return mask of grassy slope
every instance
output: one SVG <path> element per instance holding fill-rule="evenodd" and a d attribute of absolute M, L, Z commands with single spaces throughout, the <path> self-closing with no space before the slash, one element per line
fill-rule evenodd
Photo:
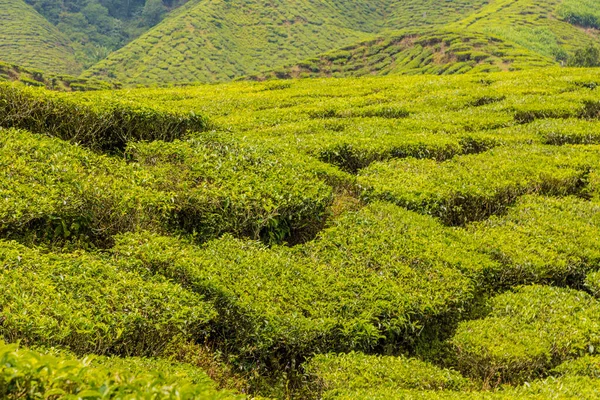
<path fill-rule="evenodd" d="M 94 75 L 114 77 L 126 83 L 140 83 L 226 80 L 305 58 L 370 37 L 373 33 L 389 28 L 437 25 L 457 20 L 462 16 L 479 8 L 484 0 L 465 0 L 449 5 L 436 5 L 431 1 L 424 2 L 408 1 L 398 5 L 388 0 L 342 2 L 338 1 L 316 5 L 308 1 L 288 2 L 275 2 L 275 5 L 246 1 L 234 5 L 221 1 L 214 2 L 202 1 L 192 4 L 123 49 L 115 53 L 86 72 L 85 77 Z"/>
<path fill-rule="evenodd" d="M 75 74 L 80 73 L 80 67 L 76 61 L 68 39 L 33 9 L 22 0 L 0 0 L 0 56 L 3 61 L 56 73 Z"/>
<path fill-rule="evenodd" d="M 91 79 L 79 78 L 68 75 L 48 73 L 43 72 L 36 69 L 26 68 L 13 64 L 0 61 L 0 82 L 4 81 L 13 82 L 19 82 L 29 86 L 40 87 L 44 87 L 51 90 L 66 91 L 82 91 L 108 89 L 119 86 L 96 79 Z"/>
<path fill-rule="evenodd" d="M 369 74 L 384 75 L 398 73 L 412 74 L 419 73 L 451 74 L 456 73 L 523 69 L 550 65 L 564 59 L 575 50 L 597 40 L 595 31 L 570 24 L 566 20 L 576 22 L 569 10 L 581 7 L 577 0 L 554 0 L 541 3 L 530 0 L 493 0 L 489 4 L 459 20 L 449 23 L 442 28 L 425 32 L 414 29 L 380 37 L 338 50 L 326 53 L 302 63 L 255 75 L 253 79 L 328 76 L 353 76 Z M 581 8 L 582 13 L 587 13 L 587 8 Z"/>

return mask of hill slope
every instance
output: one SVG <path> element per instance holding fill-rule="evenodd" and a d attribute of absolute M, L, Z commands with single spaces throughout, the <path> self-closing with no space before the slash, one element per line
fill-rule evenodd
<path fill-rule="evenodd" d="M 125 83 L 177 82 L 226 80 L 305 58 L 370 37 L 375 33 L 390 28 L 438 25 L 454 21 L 480 8 L 486 0 L 463 0 L 456 2 L 440 4 L 433 1 L 408 1 L 400 3 L 387 0 L 368 2 L 361 0 L 315 3 L 307 1 L 289 2 L 255 2 L 244 0 L 235 2 L 219 1 L 202 1 L 193 3 L 138 39 L 90 69 L 85 76 L 99 76 L 114 77 Z"/>
<path fill-rule="evenodd" d="M 76 61 L 69 40 L 31 7 L 22 0 L 0 0 L 0 57 L 2 61 L 18 64 L 24 66 L 57 73 L 76 74 L 80 73 L 80 67 Z"/>
<path fill-rule="evenodd" d="M 598 34 L 596 30 L 600 25 L 600 14 L 589 2 L 578 0 L 551 0 L 540 4 L 531 0 L 492 0 L 489 4 L 458 20 L 437 29 L 427 31 L 411 29 L 365 41 L 295 64 L 252 76 L 253 79 L 329 76 L 355 76 L 368 74 L 383 75 L 397 73 L 413 74 L 420 73 L 442 74 L 531 68 L 563 63 L 578 49 L 598 42 Z"/>

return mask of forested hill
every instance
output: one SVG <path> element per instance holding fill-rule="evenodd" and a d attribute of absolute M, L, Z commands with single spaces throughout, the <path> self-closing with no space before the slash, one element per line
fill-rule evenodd
<path fill-rule="evenodd" d="M 224 81 L 249 76 L 259 79 L 274 77 L 337 76 L 434 73 L 442 74 L 523 69 L 552 65 L 576 64 L 576 54 L 597 45 L 600 25 L 600 9 L 598 0 L 461 0 L 450 1 L 424 0 L 336 0 L 330 1 L 194 0 L 0 0 L 0 61 L 36 68 L 49 73 L 67 73 L 131 85 Z M 600 63 L 596 53 L 580 56 L 587 67 Z"/>

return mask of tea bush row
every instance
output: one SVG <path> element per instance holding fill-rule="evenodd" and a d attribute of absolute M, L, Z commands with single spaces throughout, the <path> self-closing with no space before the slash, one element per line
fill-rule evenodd
<path fill-rule="evenodd" d="M 582 193 L 590 171 L 597 163 L 599 153 L 594 149 L 585 150 L 575 147 L 531 146 L 506 146 L 494 148 L 482 154 L 459 156 L 441 163 L 430 160 L 405 159 L 373 164 L 360 172 L 358 182 L 363 189 L 363 198 L 367 200 L 380 199 L 390 201 L 401 206 L 440 218 L 447 225 L 461 225 L 470 221 L 482 220 L 494 214 L 501 213 L 521 195 L 531 193 L 563 196 Z"/>
<path fill-rule="evenodd" d="M 185 290 L 176 284 L 157 276 L 145 279 L 137 274 L 129 272 L 102 257 L 83 253 L 63 254 L 47 254 L 12 242 L 0 241 L 0 281 L 3 289 L 0 295 L 1 322 L 0 335 L 6 342 L 18 342 L 30 346 L 61 346 L 81 355 L 89 353 L 144 356 L 160 354 L 167 345 L 176 340 L 201 338 L 205 336 L 208 323 L 216 317 L 214 307 L 197 294 Z"/>
<path fill-rule="evenodd" d="M 101 151 L 112 151 L 123 150 L 128 142 L 140 140 L 160 140 L 171 141 L 185 135 L 188 130 L 201 131 L 207 127 L 207 121 L 204 117 L 191 113 L 178 113 L 162 110 L 147 103 L 121 101 L 114 98 L 95 97 L 92 102 L 77 100 L 66 95 L 37 89 L 19 87 L 12 84 L 0 83 L 0 126 L 26 129 L 36 133 L 48 134 Z"/>
<path fill-rule="evenodd" d="M 162 275 L 213 301 L 219 313 L 218 320 L 213 324 L 211 336 L 220 342 L 219 348 L 229 354 L 238 354 L 241 365 L 264 366 L 280 370 L 290 363 L 297 366 L 308 355 L 320 352 L 357 350 L 368 352 L 385 348 L 415 348 L 426 337 L 432 340 L 449 335 L 453 325 L 470 308 L 484 275 L 497 265 L 485 257 L 469 250 L 472 246 L 458 233 L 442 226 L 434 220 L 389 204 L 372 204 L 358 212 L 341 217 L 332 227 L 325 229 L 315 241 L 291 248 L 276 246 L 268 249 L 257 243 L 237 240 L 227 236 L 198 247 L 177 239 L 150 234 L 126 234 L 118 237 L 113 255 L 125 266 L 143 275 Z"/>
<path fill-rule="evenodd" d="M 245 398 L 225 391 L 218 391 L 214 384 L 202 370 L 183 364 L 175 364 L 160 360 L 137 358 L 122 358 L 88 357 L 79 360 L 69 353 L 44 350 L 31 350 L 14 344 L 10 345 L 0 342 L 0 397 L 7 399 L 35 398 L 54 399 L 64 398 L 123 399 L 154 399 L 158 398 L 181 399 L 201 398 L 209 400 L 216 399 L 238 399 Z"/>
<path fill-rule="evenodd" d="M 491 312 L 485 319 L 461 322 L 452 341 L 456 349 L 459 369 L 469 376 L 482 380 L 488 385 L 494 386 L 505 382 L 520 383 L 544 376 L 553 368 L 563 361 L 595 353 L 600 341 L 597 333 L 600 325 L 600 303 L 587 293 L 570 289 L 564 289 L 547 286 L 524 286 L 491 299 Z"/>
<path fill-rule="evenodd" d="M 120 232 L 142 230 L 181 232 L 195 235 L 199 241 L 204 241 L 226 232 L 272 242 L 310 237 L 321 227 L 329 213 L 333 190 L 310 168 L 304 168 L 301 156 L 283 161 L 268 151 L 218 139 L 191 139 L 187 142 L 138 144 L 128 147 L 127 152 L 135 162 L 126 163 L 118 159 L 100 155 L 60 140 L 13 129 L 0 130 L 0 162 L 4 167 L 0 176 L 0 188 L 3 200 L 0 204 L 0 230 L 3 236 L 31 243 L 71 242 L 106 247 L 111 245 L 113 235 Z"/>
<path fill-rule="evenodd" d="M 600 267 L 600 208 L 599 204 L 573 197 L 562 198 L 542 197 L 529 195 L 521 197 L 505 216 L 493 216 L 485 221 L 470 225 L 468 229 L 479 250 L 502 264 L 494 284 L 496 288 L 509 287 L 516 284 L 541 283 L 582 287 L 586 274 Z"/>

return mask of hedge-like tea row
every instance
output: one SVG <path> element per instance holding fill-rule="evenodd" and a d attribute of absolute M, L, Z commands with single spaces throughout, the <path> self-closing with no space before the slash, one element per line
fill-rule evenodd
<path fill-rule="evenodd" d="M 469 307 L 480 287 L 478 280 L 497 266 L 494 262 L 468 249 L 473 248 L 457 233 L 432 219 L 389 204 L 374 204 L 356 213 L 350 213 L 326 230 L 313 242 L 291 248 L 277 246 L 268 249 L 257 243 L 240 241 L 227 237 L 196 247 L 177 239 L 148 234 L 129 234 L 118 237 L 114 253 L 124 267 L 135 269 L 138 273 L 162 275 L 214 301 L 219 313 L 218 322 L 213 325 L 212 337 L 221 342 L 219 347 L 229 353 L 237 353 L 254 363 L 259 360 L 277 368 L 283 368 L 280 362 L 300 361 L 312 353 L 357 350 L 371 351 L 385 345 L 392 348 L 416 346 L 422 338 L 448 335 L 461 314 Z"/>
<path fill-rule="evenodd" d="M 0 226 L 3 237 L 14 238 L 24 242 L 39 243 L 69 240 L 85 245 L 90 242 L 100 246 L 110 245 L 111 236 L 119 232 L 141 229 L 155 229 L 165 225 L 174 210 L 171 193 L 153 190 L 154 177 L 146 171 L 117 159 L 112 159 L 60 140 L 19 130 L 0 128 L 0 191 L 2 199 L 0 203 Z"/>
<path fill-rule="evenodd" d="M 328 215 L 333 190 L 308 168 L 303 173 L 302 160 L 297 158 L 281 161 L 266 150 L 248 149 L 237 144 L 199 139 L 173 143 L 157 142 L 132 146 L 127 149 L 140 163 L 126 163 L 121 160 L 100 155 L 60 140 L 13 129 L 0 129 L 0 164 L 4 166 L 0 172 L 0 230 L 3 236 L 33 243 L 70 240 L 85 244 L 90 242 L 103 247 L 110 245 L 115 233 L 145 229 L 163 232 L 171 231 L 193 233 L 201 242 L 226 232 L 272 242 L 309 237 L 320 228 Z"/>
<path fill-rule="evenodd" d="M 600 297 L 600 271 L 596 271 L 589 274 L 588 275 L 585 280 L 585 284 L 587 288 L 591 291 L 591 293 L 597 297 Z"/>
<path fill-rule="evenodd" d="M 317 355 L 306 364 L 305 371 L 313 381 L 314 389 L 319 393 L 325 392 L 325 398 L 334 398 L 338 392 L 367 390 L 375 388 L 391 392 L 404 389 L 423 390 L 468 390 L 473 386 L 468 380 L 455 371 L 440 368 L 422 361 L 401 356 L 396 357 L 388 356 L 374 356 L 357 353 L 335 354 Z"/>
<path fill-rule="evenodd" d="M 404 207 L 437 217 L 449 225 L 461 225 L 470 221 L 481 220 L 503 211 L 521 195 L 528 193 L 556 195 L 579 194 L 585 186 L 590 169 L 598 162 L 599 153 L 574 147 L 538 146 L 532 145 L 516 147 L 498 147 L 481 154 L 460 156 L 441 163 L 430 160 L 407 159 L 373 164 L 361 172 L 359 183 L 363 188 L 363 196 L 366 200 L 379 199 L 387 200 Z"/>
<path fill-rule="evenodd" d="M 224 391 L 219 391 L 204 371 L 184 364 L 173 364 L 166 361 L 138 358 L 122 358 L 89 357 L 78 359 L 67 353 L 62 352 L 55 354 L 38 350 L 31 350 L 15 345 L 8 345 L 0 342 L 0 395 L 3 399 L 40 398 L 48 399 L 69 398 L 116 399 L 202 399 L 211 400 L 239 399 L 246 398 Z"/>
<path fill-rule="evenodd" d="M 65 94 L 7 84 L 0 82 L 0 126 L 26 129 L 36 133 L 48 134 L 101 151 L 123 150 L 128 142 L 142 140 L 161 140 L 170 141 L 184 136 L 189 131 L 203 131 L 208 125 L 206 118 L 192 113 L 167 112 L 148 103 L 132 102 L 96 95 L 93 102 L 75 99 Z"/>
<path fill-rule="evenodd" d="M 301 155 L 272 153 L 270 149 L 246 143 L 221 135 L 205 135 L 184 141 L 143 143 L 132 144 L 128 149 L 129 156 L 143 167 L 156 181 L 154 187 L 161 191 L 175 193 L 174 206 L 176 210 L 173 222 L 176 228 L 205 239 L 215 237 L 225 232 L 273 243 L 279 243 L 285 240 L 300 241 L 314 236 L 322 226 L 328 216 L 332 198 L 332 189 L 321 180 L 327 176 L 322 176 L 310 166 L 311 160 L 304 160 Z"/>
<path fill-rule="evenodd" d="M 510 208 L 506 216 L 494 216 L 485 221 L 473 224 L 469 229 L 473 236 L 473 242 L 477 243 L 480 250 L 504 265 L 497 273 L 495 287 L 509 287 L 514 284 L 543 283 L 580 286 L 588 272 L 600 267 L 600 204 L 573 197 L 556 198 L 527 195 L 519 199 L 514 207 Z"/>
<path fill-rule="evenodd" d="M 452 342 L 457 352 L 459 370 L 463 371 L 466 375 L 481 379 L 488 385 L 496 385 L 507 382 L 518 383 L 544 376 L 554 367 L 566 360 L 589 354 L 594 354 L 600 343 L 600 303 L 588 294 L 580 291 L 544 286 L 525 286 L 493 298 L 491 306 L 492 311 L 485 319 L 461 322 Z"/>
<path fill-rule="evenodd" d="M 532 130 L 541 137 L 542 141 L 547 144 L 561 145 L 568 144 L 600 144 L 600 122 L 596 121 L 583 120 L 579 119 L 545 119 L 534 122 L 526 127 Z"/>
<path fill-rule="evenodd" d="M 597 400 L 600 389 L 600 379 L 578 376 L 566 376 L 559 378 L 551 378 L 531 382 L 515 388 L 509 387 L 494 391 L 434 391 L 399 389 L 377 388 L 354 390 L 350 389 L 326 392 L 323 396 L 323 400 L 449 400 L 527 400 L 560 399 Z"/>
<path fill-rule="evenodd" d="M 144 279 L 136 274 L 122 270 L 114 264 L 98 257 L 81 253 L 71 254 L 47 254 L 10 242 L 0 241 L 0 306 L 1 312 L 0 337 L 9 342 L 21 341 L 23 345 L 63 346 L 78 354 L 157 355 L 176 338 L 201 338 L 207 331 L 207 325 L 215 316 L 214 308 L 201 297 L 159 277 Z"/>

